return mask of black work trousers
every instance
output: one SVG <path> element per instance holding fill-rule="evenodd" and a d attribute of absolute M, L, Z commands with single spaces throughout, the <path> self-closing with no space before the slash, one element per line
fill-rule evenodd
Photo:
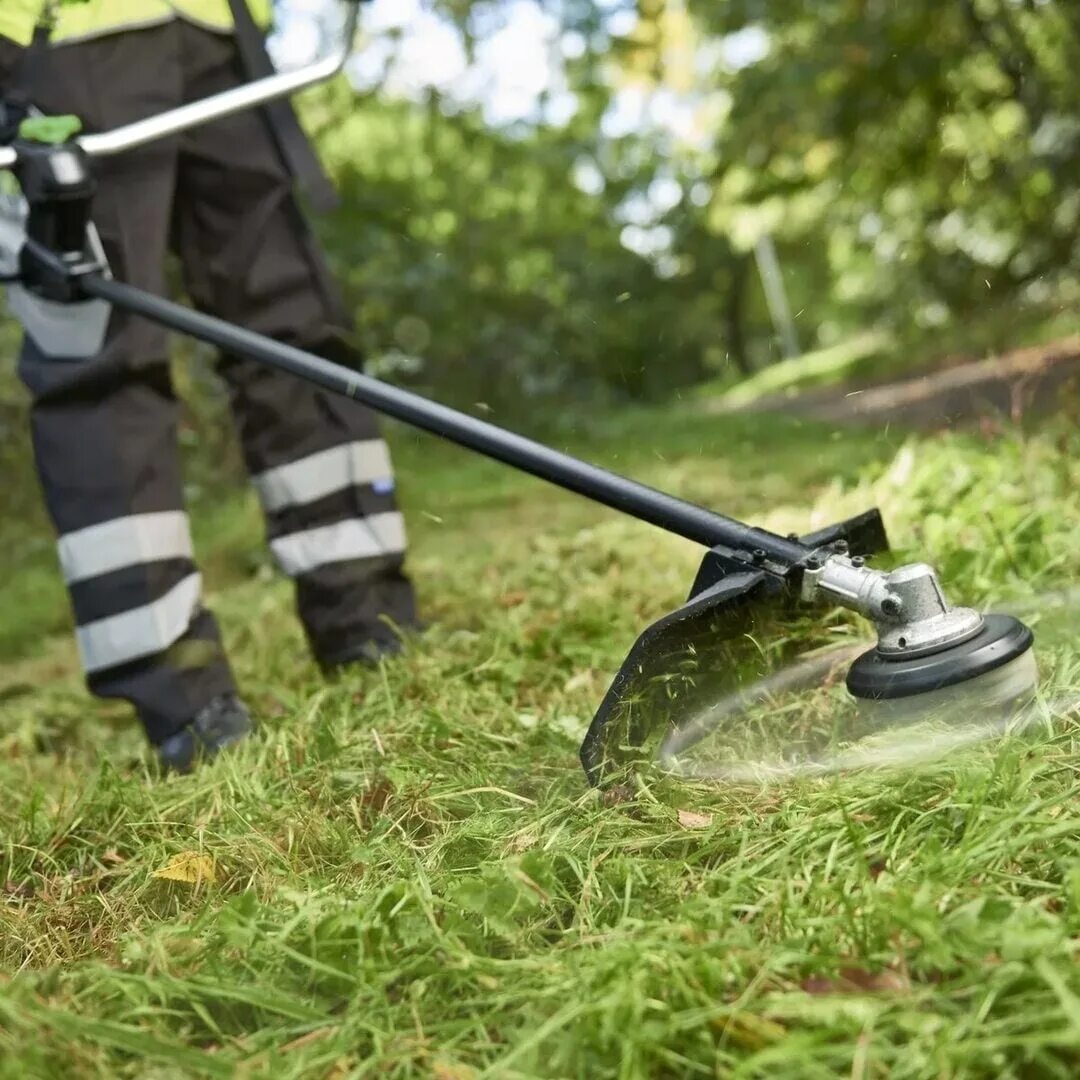
<path fill-rule="evenodd" d="M 19 371 L 32 396 L 32 435 L 39 475 L 59 539 L 60 563 L 70 592 L 82 658 L 92 692 L 133 702 L 152 742 L 163 741 L 233 682 L 214 618 L 204 606 L 183 499 L 177 442 L 178 405 L 170 382 L 166 334 L 147 321 L 114 310 L 103 352 L 82 362 L 54 361 L 26 340 Z M 348 363 L 340 308 L 262 114 L 250 111 L 99 164 L 94 216 L 114 277 L 158 294 L 165 291 L 165 260 L 170 249 L 179 257 L 185 289 L 197 308 L 284 342 Z M 412 589 L 403 571 L 405 536 L 387 448 L 368 409 L 237 357 L 221 358 L 247 465 L 265 510 L 271 551 L 296 584 L 299 613 L 315 655 L 328 662 L 388 639 L 415 619 Z M 233 38 L 180 21 L 51 48 L 32 68 L 31 100 L 46 113 L 76 113 L 88 131 L 106 130 L 237 85 L 243 78 Z M 19 70 L 19 49 L 0 40 L 0 74 Z"/>

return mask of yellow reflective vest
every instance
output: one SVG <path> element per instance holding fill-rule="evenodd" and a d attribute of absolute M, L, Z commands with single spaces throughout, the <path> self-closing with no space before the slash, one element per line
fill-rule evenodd
<path fill-rule="evenodd" d="M 56 3 L 57 21 L 51 40 L 57 43 L 72 42 L 163 23 L 178 17 L 217 31 L 228 32 L 233 25 L 228 0 L 88 0 L 76 3 Z M 23 46 L 29 43 L 43 5 L 43 0 L 0 0 L 0 34 Z M 261 25 L 269 25 L 271 0 L 247 0 L 254 20 Z"/>

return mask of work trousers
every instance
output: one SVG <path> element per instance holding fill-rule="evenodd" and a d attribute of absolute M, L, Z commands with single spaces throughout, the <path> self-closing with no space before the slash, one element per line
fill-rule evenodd
<path fill-rule="evenodd" d="M 41 484 L 57 532 L 61 568 L 70 593 L 82 660 L 92 692 L 133 702 L 152 742 L 163 741 L 233 683 L 215 620 L 204 604 L 183 497 L 177 440 L 178 404 L 170 381 L 166 334 L 147 320 L 113 311 L 104 348 L 96 357 L 74 362 L 49 358 L 27 339 L 18 370 L 32 397 L 32 437 Z M 262 114 L 250 111 L 101 163 L 93 217 L 115 278 L 152 292 L 165 293 L 165 258 L 171 249 L 179 258 L 185 290 L 196 308 L 290 344 L 348 364 L 340 306 Z M 299 613 L 315 655 L 327 663 L 388 640 L 415 621 L 413 591 L 403 571 L 406 534 L 395 500 L 391 461 L 372 414 L 363 407 L 251 362 L 225 355 L 221 364 L 246 463 L 265 512 L 271 552 L 296 585 Z M 244 79 L 233 38 L 180 21 L 50 49 L 32 68 L 30 99 L 46 113 L 76 113 L 88 131 L 107 130 L 234 86 Z M 4 39 L 0 44 L 0 77 L 19 69 L 19 49 Z"/>

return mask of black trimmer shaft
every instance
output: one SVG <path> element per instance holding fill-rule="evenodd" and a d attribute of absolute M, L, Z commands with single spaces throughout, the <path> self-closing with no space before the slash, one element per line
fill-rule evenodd
<path fill-rule="evenodd" d="M 709 548 L 721 545 L 735 550 L 761 553 L 759 557 L 789 567 L 801 563 L 811 552 L 804 545 L 724 516 L 583 461 L 512 432 L 306 352 L 105 277 L 89 276 L 79 282 L 85 293 L 224 350 L 285 371 L 367 405 L 380 412 Z"/>

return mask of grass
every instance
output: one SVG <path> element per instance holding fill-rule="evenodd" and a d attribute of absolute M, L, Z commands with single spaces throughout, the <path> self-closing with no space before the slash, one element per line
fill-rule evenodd
<path fill-rule="evenodd" d="M 0 1077 L 556 1077 L 1073 1077 L 1080 1066 L 1080 846 L 1076 710 L 1035 735 L 975 750 L 918 772 L 856 775 L 763 788 L 715 788 L 642 772 L 631 787 L 601 795 L 583 786 L 576 746 L 608 679 L 640 627 L 681 600 L 697 558 L 690 546 L 470 457 L 397 433 L 396 446 L 414 540 L 412 563 L 432 629 L 400 659 L 326 683 L 305 657 L 287 586 L 269 575 L 250 498 L 200 501 L 199 541 L 240 682 L 262 721 L 261 736 L 192 777 L 156 779 L 124 708 L 92 702 L 83 694 L 65 635 L 38 641 L 31 630 L 62 618 L 43 556 L 9 544 L 4 590 L 29 560 L 42 574 L 21 607 L 3 606 L 8 639 L 25 643 L 0 671 L 0 969 Z M 635 413 L 597 426 L 573 448 L 665 487 L 780 529 L 805 529 L 878 501 L 900 549 L 929 557 L 969 602 L 1024 601 L 1071 585 L 1080 561 L 1080 439 L 1075 418 L 989 443 L 958 435 L 919 441 L 741 418 L 721 422 L 671 413 Z M 1066 604 L 1042 654 L 1059 683 L 1076 681 L 1075 620 Z M 190 882 L 154 876 L 170 867 Z"/>
<path fill-rule="evenodd" d="M 794 357 L 776 362 L 733 384 L 721 382 L 704 383 L 695 389 L 695 396 L 703 400 L 719 398 L 725 407 L 736 409 L 748 406 L 763 398 L 778 395 L 793 396 L 800 392 L 820 386 L 838 384 L 858 373 L 863 373 L 873 361 L 889 351 L 894 343 L 885 332 L 868 331 L 835 345 L 811 350 Z"/>

